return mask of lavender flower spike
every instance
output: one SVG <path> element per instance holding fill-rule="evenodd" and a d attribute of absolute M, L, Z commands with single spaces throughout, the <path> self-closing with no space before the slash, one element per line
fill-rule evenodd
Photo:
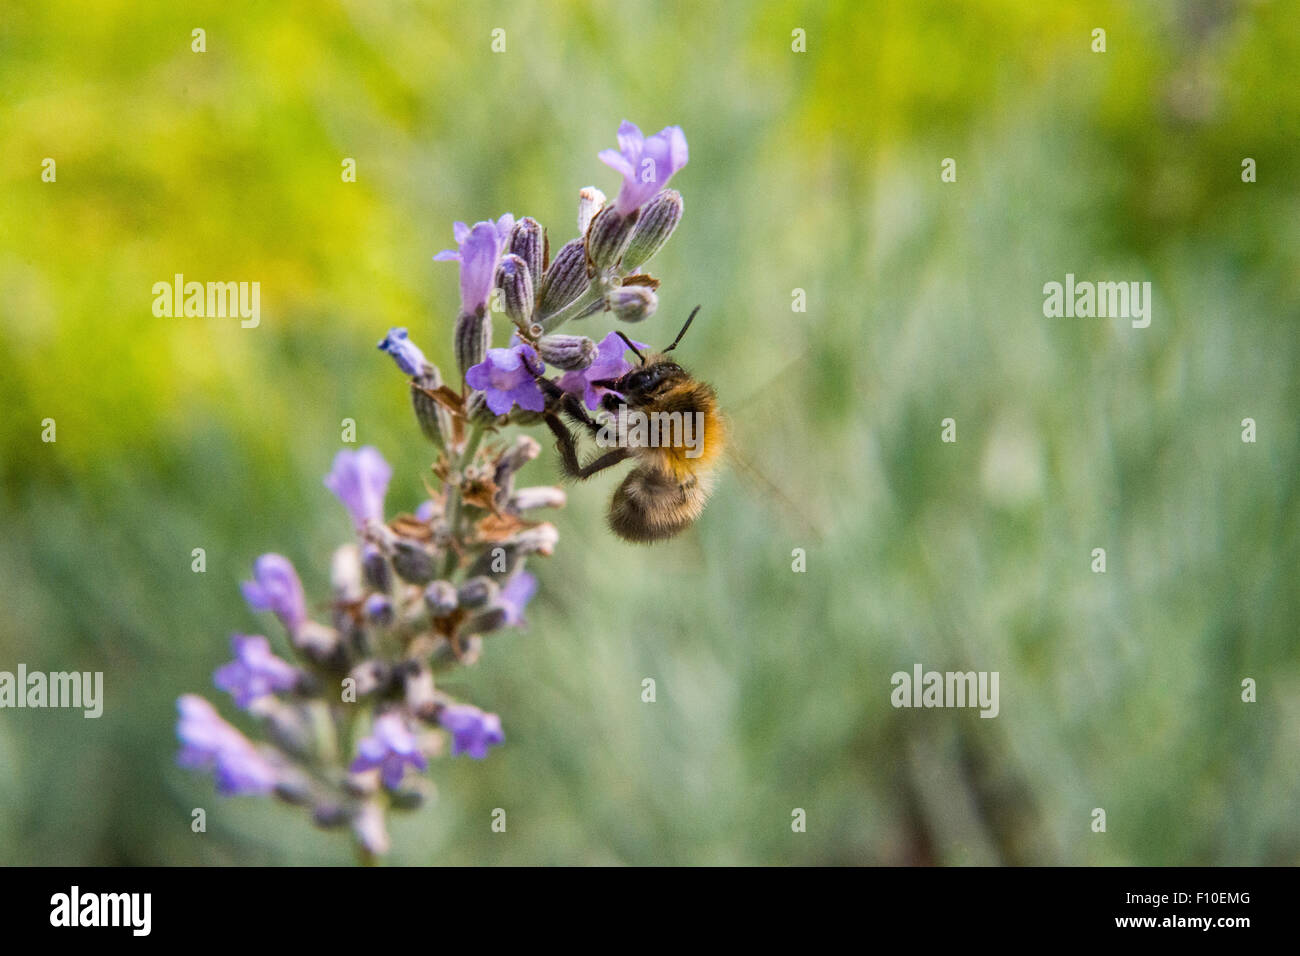
<path fill-rule="evenodd" d="M 596 381 L 607 379 L 617 379 L 633 367 L 625 359 L 626 345 L 616 332 L 610 332 L 598 345 L 596 358 L 588 368 L 568 372 L 559 379 L 558 384 L 561 389 L 583 397 L 588 409 L 594 410 L 599 407 L 600 399 L 608 390 L 591 384 Z M 644 343 L 634 342 L 638 350 L 649 348 Z"/>
<path fill-rule="evenodd" d="M 374 722 L 371 736 L 362 740 L 358 747 L 359 755 L 348 768 L 354 774 L 377 768 L 381 768 L 381 777 L 385 786 L 392 790 L 400 785 L 406 766 L 410 765 L 421 771 L 427 770 L 427 758 L 420 752 L 416 739 L 398 713 L 391 712 L 378 717 Z"/>
<path fill-rule="evenodd" d="M 453 736 L 452 757 L 466 752 L 475 759 L 484 759 L 487 755 L 489 746 L 503 744 L 504 737 L 499 716 L 492 713 L 486 713 L 471 705 L 454 704 L 444 707 L 439 714 L 438 720 Z"/>
<path fill-rule="evenodd" d="M 214 685 L 232 694 L 238 707 L 247 708 L 256 701 L 273 693 L 291 690 L 297 684 L 299 673 L 291 664 L 272 653 L 267 639 L 260 635 L 232 635 L 231 646 L 236 658 L 214 672 Z"/>
<path fill-rule="evenodd" d="M 258 795 L 272 792 L 279 777 L 274 766 L 235 728 L 223 720 L 209 702 L 196 695 L 188 694 L 178 698 L 179 720 L 177 726 L 177 734 L 183 745 L 177 759 L 183 767 L 210 769 L 214 771 L 218 791 L 225 795 Z"/>
<path fill-rule="evenodd" d="M 382 522 L 385 496 L 392 473 L 392 469 L 377 450 L 369 445 L 357 450 L 341 450 L 335 457 L 331 471 L 324 483 L 340 500 L 351 515 L 358 531 L 362 531 L 370 520 Z"/>
<path fill-rule="evenodd" d="M 409 340 L 407 328 L 390 328 L 386 337 L 378 344 L 378 348 L 392 356 L 398 366 L 405 374 L 416 377 L 424 374 L 429 365 L 421 350 Z"/>
<path fill-rule="evenodd" d="M 295 635 L 306 620 L 305 595 L 300 581 L 290 561 L 280 554 L 268 553 L 258 558 L 254 566 L 254 579 L 241 584 L 243 595 L 250 607 L 256 611 L 270 611 L 276 614 L 290 635 Z"/>
<path fill-rule="evenodd" d="M 619 150 L 606 149 L 597 155 L 600 160 L 623 175 L 623 183 L 614 204 L 619 216 L 626 217 L 643 205 L 667 185 L 670 178 L 688 163 L 688 146 L 683 132 L 679 126 L 667 127 L 647 139 L 636 125 L 624 120 L 618 131 Z"/>
<path fill-rule="evenodd" d="M 485 309 L 494 283 L 497 264 L 514 224 L 514 215 L 507 213 L 494 223 L 489 221 L 476 223 L 472 228 L 461 222 L 454 223 L 454 236 L 458 246 L 458 250 L 444 250 L 433 257 L 435 261 L 460 261 L 461 314 L 472 314 Z"/>
<path fill-rule="evenodd" d="M 541 412 L 545 407 L 545 399 L 534 377 L 544 372 L 544 367 L 531 346 L 519 342 L 510 348 L 494 348 L 489 350 L 485 360 L 467 370 L 466 381 L 471 388 L 484 391 L 488 408 L 496 415 L 506 414 L 515 403 L 529 411 Z"/>

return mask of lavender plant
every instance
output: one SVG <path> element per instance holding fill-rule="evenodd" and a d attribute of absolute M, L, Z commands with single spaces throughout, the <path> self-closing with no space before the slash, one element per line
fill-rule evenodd
<path fill-rule="evenodd" d="M 606 312 L 624 323 L 641 321 L 656 312 L 658 281 L 641 269 L 661 249 L 681 221 L 682 198 L 664 185 L 688 160 L 687 142 L 679 127 L 669 127 L 648 138 L 626 120 L 618 129 L 618 149 L 601 151 L 599 158 L 623 176 L 614 202 L 592 186 L 579 192 L 577 235 L 550 258 L 547 232 L 530 217 L 453 225 L 457 247 L 433 258 L 459 262 L 460 310 L 453 329 L 458 381 L 449 385 L 403 328 L 392 328 L 379 345 L 408 377 L 416 422 L 436 450 L 428 501 L 385 522 L 385 499 L 392 469 L 374 447 L 339 451 L 325 482 L 353 520 L 357 539 L 334 551 L 328 624 L 310 618 L 304 589 L 291 562 L 276 553 L 259 557 L 242 593 L 252 610 L 274 614 L 287 636 L 294 661 L 277 655 L 264 635 L 234 635 L 233 660 L 216 670 L 213 683 L 260 724 L 266 736 L 257 744 L 224 719 L 207 699 L 189 693 L 179 699 L 180 764 L 213 772 L 219 794 L 270 795 L 308 808 L 320 828 L 350 828 L 362 858 L 368 862 L 390 849 L 386 813 L 419 808 L 432 794 L 428 759 L 446 753 L 481 759 L 506 740 L 500 718 L 438 689 L 443 672 L 478 662 L 486 635 L 525 624 L 524 612 L 539 583 L 525 567 L 530 557 L 551 555 L 559 537 L 555 525 L 532 517 L 540 509 L 564 506 L 565 490 L 549 486 L 517 486 L 517 474 L 541 449 L 527 433 L 501 439 L 504 428 L 537 425 L 547 406 L 540 380 L 550 367 L 563 374 L 549 380 L 596 412 L 606 390 L 595 382 L 616 379 L 631 368 L 624 342 L 614 331 L 600 339 L 557 331 L 563 324 Z M 489 303 L 494 295 L 514 328 L 507 347 L 493 347 Z"/>

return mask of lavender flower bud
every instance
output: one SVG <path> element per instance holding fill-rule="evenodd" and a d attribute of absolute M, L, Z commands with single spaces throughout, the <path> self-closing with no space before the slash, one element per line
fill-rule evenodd
<path fill-rule="evenodd" d="M 684 206 L 680 194 L 674 190 L 662 190 L 643 207 L 629 243 L 622 257 L 622 267 L 625 271 L 633 272 L 650 259 L 662 248 L 679 224 L 683 214 Z"/>
<path fill-rule="evenodd" d="M 553 486 L 535 486 L 518 489 L 510 498 L 508 504 L 508 509 L 515 513 L 527 510 L 543 507 L 559 508 L 564 506 L 567 500 L 566 492 L 561 488 Z"/>
<path fill-rule="evenodd" d="M 404 686 L 406 704 L 410 711 L 417 716 L 432 716 L 436 706 L 436 699 L 433 675 L 427 664 L 417 664 L 405 675 Z"/>
<path fill-rule="evenodd" d="M 558 539 L 558 529 L 548 522 L 527 529 L 516 534 L 511 542 L 519 551 L 523 555 L 536 553 L 546 556 L 550 556 Z"/>
<path fill-rule="evenodd" d="M 365 600 L 364 609 L 365 614 L 368 619 L 382 626 L 389 626 L 393 621 L 395 616 L 391 601 L 384 594 L 373 594 Z"/>
<path fill-rule="evenodd" d="M 532 288 L 536 290 L 545 269 L 546 239 L 542 226 L 532 217 L 524 217 L 515 224 L 508 241 L 507 251 L 521 259 L 527 267 Z"/>
<path fill-rule="evenodd" d="M 268 708 L 266 724 L 270 738 L 287 753 L 297 757 L 305 757 L 311 754 L 313 747 L 313 737 L 311 728 L 298 708 L 282 704 L 277 704 Z"/>
<path fill-rule="evenodd" d="M 455 329 L 455 350 L 457 361 L 462 377 L 472 367 L 484 361 L 491 343 L 491 326 L 484 312 L 478 311 L 471 313 L 463 313 L 458 317 Z"/>
<path fill-rule="evenodd" d="M 308 619 L 293 636 L 294 645 L 318 663 L 324 663 L 334 656 L 339 648 L 339 635 L 335 630 Z"/>
<path fill-rule="evenodd" d="M 586 269 L 586 252 L 583 240 L 575 239 L 563 246 L 546 272 L 537 296 L 539 320 L 558 312 L 581 294 L 587 287 L 590 281 Z"/>
<path fill-rule="evenodd" d="M 390 845 L 389 837 L 386 829 L 383 810 L 376 801 L 367 800 L 359 809 L 352 821 L 352 827 L 354 835 L 363 848 L 374 855 L 382 855 L 388 852 Z"/>
<path fill-rule="evenodd" d="M 534 303 L 533 283 L 528 266 L 520 256 L 509 254 L 503 257 L 497 268 L 495 279 L 496 286 L 501 290 L 505 312 L 512 322 L 521 329 L 530 326 Z"/>
<path fill-rule="evenodd" d="M 489 605 L 486 609 L 476 614 L 467 620 L 462 627 L 463 633 L 468 634 L 480 634 L 489 633 L 500 629 L 507 623 L 508 613 L 505 608 L 497 605 Z"/>
<path fill-rule="evenodd" d="M 397 811 L 408 811 L 420 809 L 434 794 L 434 789 L 431 783 L 422 777 L 406 780 L 399 789 L 389 792 L 390 807 Z"/>
<path fill-rule="evenodd" d="M 386 665 L 377 660 L 367 660 L 359 664 L 350 671 L 348 675 L 355 683 L 356 694 L 360 697 L 364 697 L 374 693 L 388 685 L 391 675 Z"/>
<path fill-rule="evenodd" d="M 597 347 L 593 340 L 585 336 L 558 334 L 542 336 L 538 343 L 538 351 L 544 363 L 565 371 L 585 369 L 591 365 L 597 355 Z"/>
<path fill-rule="evenodd" d="M 495 476 L 495 480 L 499 485 L 506 475 L 518 470 L 539 456 L 541 449 L 540 445 L 533 437 L 526 435 L 518 435 L 516 439 L 514 445 L 500 456 L 498 460 L 498 470 Z"/>
<path fill-rule="evenodd" d="M 617 265 L 629 241 L 636 222 L 635 214 L 623 217 L 611 206 L 601 210 L 593 220 L 586 234 L 585 243 L 588 261 L 595 270 L 603 270 Z"/>
<path fill-rule="evenodd" d="M 453 434 L 453 426 L 450 412 L 440 403 L 427 395 L 420 389 L 437 390 L 443 383 L 437 366 L 426 365 L 424 373 L 416 378 L 414 384 L 420 387 L 412 387 L 412 402 L 417 421 L 423 434 L 438 448 L 445 448 L 447 438 Z"/>
<path fill-rule="evenodd" d="M 311 802 L 312 794 L 309 783 L 305 778 L 297 777 L 291 779 L 282 779 L 276 785 L 274 792 L 277 797 L 283 801 L 292 805 L 305 805 Z"/>
<path fill-rule="evenodd" d="M 444 580 L 436 580 L 428 585 L 424 593 L 424 600 L 430 614 L 435 618 L 445 617 L 453 613 L 457 607 L 457 592 L 455 586 Z"/>
<path fill-rule="evenodd" d="M 458 591 L 458 602 L 460 606 L 473 609 L 484 607 L 499 593 L 499 586 L 489 578 L 481 576 L 470 579 L 465 582 Z"/>
<path fill-rule="evenodd" d="M 585 236 L 592 220 L 604 206 L 606 202 L 606 195 L 593 185 L 582 189 L 579 194 L 579 200 L 577 222 L 579 235 Z"/>
<path fill-rule="evenodd" d="M 613 290 L 606 296 L 606 302 L 609 309 L 618 320 L 626 322 L 639 322 L 654 314 L 657 308 L 657 295 L 653 289 L 645 285 L 625 285 Z"/>
<path fill-rule="evenodd" d="M 314 807 L 312 817 L 314 824 L 323 829 L 333 829 L 348 823 L 351 818 L 351 811 L 343 804 L 331 801 L 326 801 L 318 804 Z"/>
<path fill-rule="evenodd" d="M 422 585 L 433 579 L 435 571 L 433 555 L 418 543 L 398 538 L 394 545 L 394 553 L 392 557 L 392 566 L 399 577 L 410 583 Z"/>
<path fill-rule="evenodd" d="M 374 590 L 384 593 L 390 592 L 392 575 L 389 563 L 381 550 L 373 544 L 366 544 L 364 548 L 362 564 L 365 583 Z"/>
<path fill-rule="evenodd" d="M 355 544 L 348 544 L 336 549 L 332 557 L 331 568 L 331 585 L 334 598 L 337 602 L 350 603 L 360 600 L 363 593 L 362 577 L 363 573 L 360 552 Z"/>
<path fill-rule="evenodd" d="M 487 404 L 487 397 L 484 391 L 476 391 L 471 393 L 466 403 L 466 417 L 471 424 L 490 425 L 496 422 L 497 416 Z"/>

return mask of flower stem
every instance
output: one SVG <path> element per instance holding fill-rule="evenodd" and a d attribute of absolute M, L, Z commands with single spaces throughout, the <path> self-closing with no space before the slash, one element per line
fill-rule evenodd
<path fill-rule="evenodd" d="M 447 523 L 453 542 L 459 542 L 463 537 L 461 525 L 462 513 L 462 505 L 460 483 L 464 467 L 471 462 L 483 437 L 485 429 L 481 424 L 471 425 L 470 432 L 463 448 L 452 463 L 451 474 L 456 479 L 450 486 L 448 490 Z M 450 546 L 445 556 L 441 577 L 448 580 L 457 566 L 458 552 Z"/>

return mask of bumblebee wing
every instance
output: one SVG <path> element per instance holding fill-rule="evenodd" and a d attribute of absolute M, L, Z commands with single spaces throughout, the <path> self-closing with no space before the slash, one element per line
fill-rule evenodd
<path fill-rule="evenodd" d="M 815 463 L 821 456 L 815 447 L 802 447 L 809 439 L 808 423 L 798 414 L 803 404 L 791 396 L 791 383 L 804 380 L 800 370 L 809 363 L 809 355 L 805 354 L 786 362 L 764 377 L 761 384 L 735 403 L 727 402 L 729 441 L 725 458 L 753 496 L 768 500 L 787 525 L 819 542 L 825 537 L 824 521 L 816 512 L 815 476 L 798 473 L 803 463 Z"/>

